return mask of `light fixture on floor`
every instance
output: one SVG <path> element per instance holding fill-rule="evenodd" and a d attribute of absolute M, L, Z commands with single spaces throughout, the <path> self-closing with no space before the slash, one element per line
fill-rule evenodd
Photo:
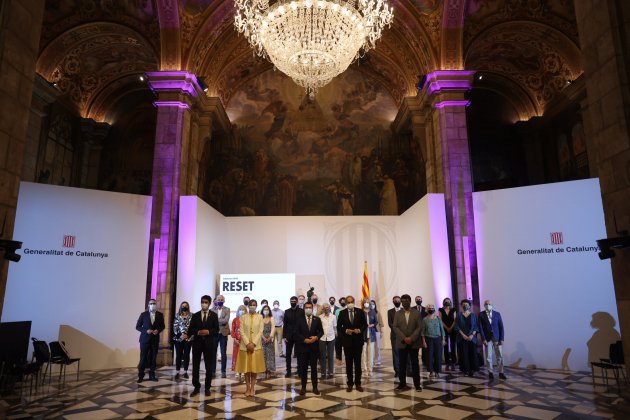
<path fill-rule="evenodd" d="M 289 76 L 299 85 L 304 87 L 311 96 L 319 87 L 324 86 L 333 78 L 347 69 L 349 65 L 363 53 L 375 47 L 375 43 L 381 36 L 383 29 L 391 24 L 393 17 L 393 9 L 388 5 L 387 0 L 292 0 L 235 0 L 235 25 L 238 31 L 246 36 L 254 51 L 262 57 L 266 57 L 281 71 Z"/>

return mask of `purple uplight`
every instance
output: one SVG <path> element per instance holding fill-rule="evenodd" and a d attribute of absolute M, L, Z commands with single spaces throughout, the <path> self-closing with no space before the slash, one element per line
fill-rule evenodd
<path fill-rule="evenodd" d="M 446 101 L 441 101 L 434 104 L 434 107 L 440 109 L 446 107 L 465 107 L 471 104 L 469 100 L 444 100 Z"/>
<path fill-rule="evenodd" d="M 183 102 L 179 101 L 156 101 L 152 104 L 157 107 L 177 107 L 181 109 L 188 109 L 189 105 Z"/>
<path fill-rule="evenodd" d="M 202 90 L 197 81 L 197 77 L 192 73 L 184 71 L 161 71 L 157 72 L 147 72 L 148 82 L 149 85 L 152 90 L 157 93 L 161 91 L 175 91 L 185 93 L 191 96 L 196 97 Z"/>

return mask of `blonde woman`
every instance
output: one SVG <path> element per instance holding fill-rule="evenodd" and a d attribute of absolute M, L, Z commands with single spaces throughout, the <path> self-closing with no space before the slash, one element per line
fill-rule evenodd
<path fill-rule="evenodd" d="M 256 375 L 266 370 L 262 349 L 263 321 L 262 316 L 256 313 L 257 303 L 256 299 L 251 299 L 248 304 L 248 314 L 242 315 L 240 323 L 240 328 L 241 338 L 240 342 L 236 368 L 237 372 L 245 374 L 246 389 L 245 396 L 255 396 Z"/>

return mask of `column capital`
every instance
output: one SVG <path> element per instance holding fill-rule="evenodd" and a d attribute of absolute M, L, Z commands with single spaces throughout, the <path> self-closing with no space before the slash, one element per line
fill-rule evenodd
<path fill-rule="evenodd" d="M 436 108 L 441 109 L 447 107 L 465 107 L 469 105 L 470 101 L 464 98 L 464 94 L 472 88 L 472 83 L 475 71 L 465 70 L 437 70 L 427 75 L 426 84 L 426 93 L 424 98 L 430 103 L 432 108 Z"/>
<path fill-rule="evenodd" d="M 155 72 L 147 72 L 146 75 L 150 89 L 155 93 L 158 98 L 153 104 L 158 107 L 177 107 L 183 109 L 187 109 L 191 107 L 191 103 L 196 99 L 204 96 L 204 93 L 198 82 L 195 74 L 185 71 L 157 71 Z"/>

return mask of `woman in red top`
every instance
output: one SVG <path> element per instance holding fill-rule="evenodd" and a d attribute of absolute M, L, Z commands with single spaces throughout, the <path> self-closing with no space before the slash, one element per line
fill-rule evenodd
<path fill-rule="evenodd" d="M 247 309 L 244 305 L 240 305 L 238 309 L 236 317 L 232 321 L 231 335 L 233 339 L 232 369 L 235 372 L 241 337 L 240 332 L 240 318 L 245 312 L 246 314 Z M 239 382 L 241 379 L 242 381 L 241 374 L 237 374 L 239 378 Z"/>

